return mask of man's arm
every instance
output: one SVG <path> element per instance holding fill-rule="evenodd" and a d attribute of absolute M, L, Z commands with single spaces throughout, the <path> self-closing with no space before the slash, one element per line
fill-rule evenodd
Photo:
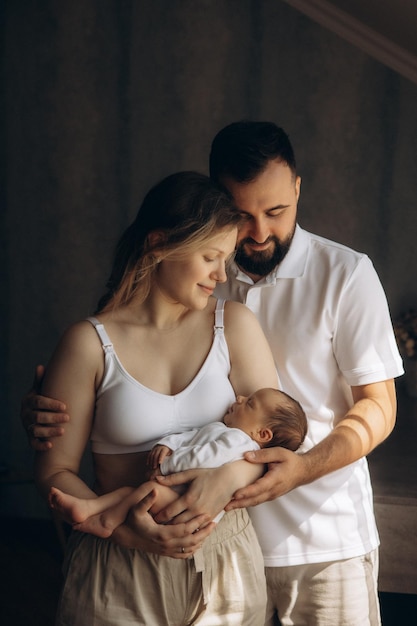
<path fill-rule="evenodd" d="M 395 384 L 393 380 L 352 387 L 354 405 L 336 425 L 331 433 L 318 444 L 302 455 L 282 448 L 270 448 L 246 454 L 245 458 L 253 463 L 268 463 L 268 472 L 254 483 L 236 492 L 233 500 L 225 510 L 256 505 L 278 497 L 301 485 L 307 484 L 329 473 L 348 465 L 365 456 L 389 436 L 395 424 L 396 414 L 396 401 Z"/>
<path fill-rule="evenodd" d="M 66 405 L 61 401 L 40 395 L 40 390 L 44 374 L 44 367 L 41 365 L 37 365 L 32 387 L 22 400 L 21 407 L 20 417 L 22 424 L 25 429 L 30 445 L 35 451 L 44 451 L 52 448 L 53 444 L 49 439 L 59 437 L 64 434 L 64 429 L 63 425 L 69 421 L 69 416 L 66 412 Z"/>

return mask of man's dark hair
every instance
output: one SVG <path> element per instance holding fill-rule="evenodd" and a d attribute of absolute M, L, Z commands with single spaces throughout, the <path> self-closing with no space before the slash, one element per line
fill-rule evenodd
<path fill-rule="evenodd" d="M 216 182 L 220 182 L 225 178 L 230 178 L 238 182 L 250 182 L 262 173 L 271 160 L 279 161 L 288 165 L 294 177 L 296 176 L 296 162 L 292 146 L 287 135 L 284 130 L 271 122 L 244 121 L 232 123 L 219 131 L 212 143 L 209 162 L 210 168 L 210 177 Z"/>

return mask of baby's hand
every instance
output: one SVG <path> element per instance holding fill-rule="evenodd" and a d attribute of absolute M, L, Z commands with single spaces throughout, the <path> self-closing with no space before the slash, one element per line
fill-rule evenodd
<path fill-rule="evenodd" d="M 146 472 L 146 476 L 147 480 L 151 481 L 152 480 L 156 481 L 156 480 L 158 476 L 162 476 L 162 473 L 159 466 L 155 469 L 151 469 Z"/>
<path fill-rule="evenodd" d="M 162 445 L 155 445 L 149 453 L 147 461 L 148 466 L 153 470 L 157 470 L 163 461 L 166 457 L 171 455 L 172 451 L 169 447 Z"/>

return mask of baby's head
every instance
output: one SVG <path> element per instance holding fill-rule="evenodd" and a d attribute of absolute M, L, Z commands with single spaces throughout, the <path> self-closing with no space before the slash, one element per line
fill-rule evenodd
<path fill-rule="evenodd" d="M 249 397 L 237 396 L 236 402 L 230 407 L 223 420 L 228 427 L 237 428 L 245 432 L 263 448 L 277 446 L 284 447 L 293 451 L 297 450 L 305 438 L 307 431 L 307 421 L 306 416 L 300 404 L 286 393 L 276 389 L 268 388 L 258 390 Z"/>

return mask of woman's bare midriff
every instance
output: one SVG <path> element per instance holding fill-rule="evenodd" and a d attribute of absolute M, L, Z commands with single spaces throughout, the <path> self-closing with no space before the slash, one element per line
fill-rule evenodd
<path fill-rule="evenodd" d="M 134 452 L 136 453 L 118 454 L 93 454 L 94 467 L 95 471 L 95 482 L 94 491 L 99 495 L 116 489 L 123 486 L 129 486 L 136 487 L 148 480 L 147 473 L 150 469 L 147 465 L 148 452 Z"/>

